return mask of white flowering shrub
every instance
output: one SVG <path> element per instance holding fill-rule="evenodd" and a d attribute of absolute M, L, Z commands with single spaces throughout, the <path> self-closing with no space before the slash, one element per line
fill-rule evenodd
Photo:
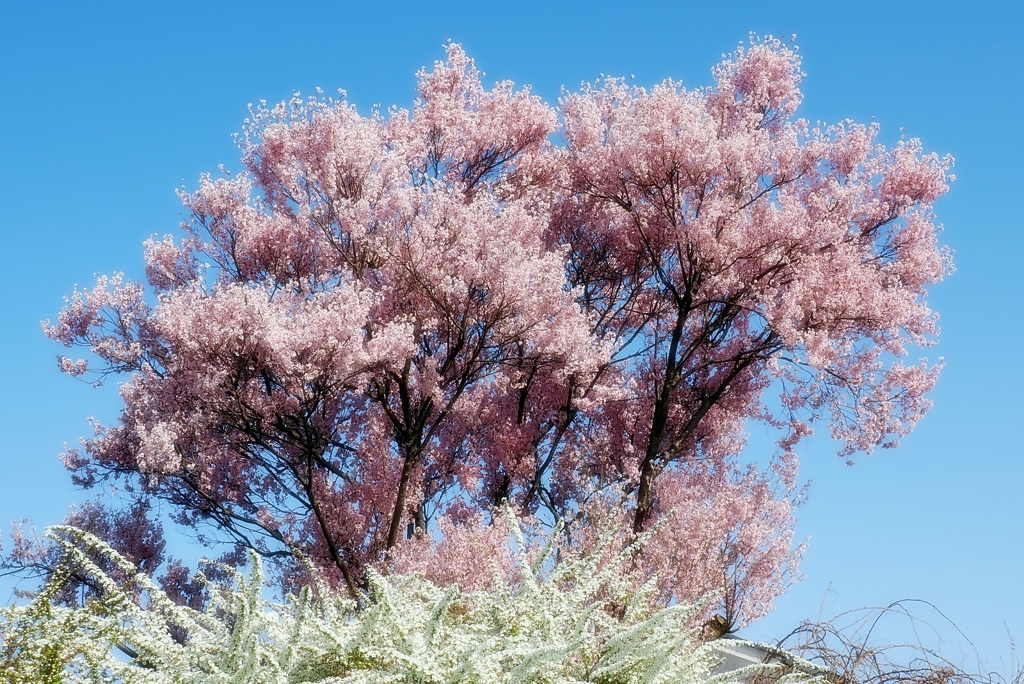
<path fill-rule="evenodd" d="M 698 632 L 690 624 L 696 608 L 684 604 L 656 610 L 649 600 L 654 585 L 636 592 L 621 570 L 635 546 L 615 556 L 604 546 L 582 558 L 565 554 L 555 563 L 549 547 L 529 560 L 517 522 L 510 517 L 511 528 L 519 543 L 520 578 L 513 586 L 504 580 L 497 591 L 462 593 L 455 587 L 443 589 L 417 576 L 368 574 L 369 589 L 361 605 L 322 586 L 308 588 L 283 604 L 266 599 L 260 561 L 253 555 L 247 577 L 235 572 L 232 584 L 210 592 L 213 598 L 203 613 L 174 604 L 154 583 L 96 537 L 74 528 L 51 528 L 47 536 L 64 549 L 62 566 L 29 604 L 0 609 L 0 681 L 12 683 L 89 682 L 212 684 L 290 684 L 304 682 L 359 684 L 550 683 L 638 684 L 642 683 L 721 684 L 749 677 L 754 671 L 738 671 L 712 678 L 716 660 L 712 646 L 699 644 Z M 102 591 L 82 607 L 66 607 L 52 601 L 73 570 L 88 574 Z M 125 573 L 129 586 L 116 582 L 90 559 L 98 553 Z M 774 678 L 807 678 L 779 671 Z"/>

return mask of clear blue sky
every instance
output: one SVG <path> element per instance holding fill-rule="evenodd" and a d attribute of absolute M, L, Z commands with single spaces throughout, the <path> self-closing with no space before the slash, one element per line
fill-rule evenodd
<path fill-rule="evenodd" d="M 296 91 L 345 88 L 363 113 L 373 105 L 411 105 L 416 69 L 442 57 L 446 38 L 461 42 L 490 80 L 506 78 L 529 85 L 548 101 L 601 73 L 630 76 L 645 86 L 671 76 L 693 86 L 710 83 L 710 67 L 752 32 L 797 37 L 807 74 L 802 117 L 830 122 L 848 118 L 881 123 L 883 141 L 894 142 L 902 132 L 922 139 L 926 150 L 955 155 L 957 182 L 936 208 L 959 269 L 929 297 L 943 324 L 942 343 L 930 355 L 944 355 L 947 365 L 934 395 L 935 408 L 897 451 L 884 451 L 847 468 L 824 436 L 803 447 L 804 475 L 812 480 L 809 502 L 800 510 L 799 535 L 809 538 L 803 581 L 778 602 L 778 611 L 746 632 L 756 638 L 779 637 L 803 618 L 911 597 L 932 601 L 959 625 L 994 669 L 1009 670 L 1009 632 L 1024 644 L 1024 589 L 1021 585 L 1024 395 L 1022 161 L 1024 157 L 1024 2 L 647 2 L 385 3 L 305 2 L 5 2 L 0 14 L 0 229 L 7 284 L 0 293 L 0 521 L 29 517 L 41 527 L 61 520 L 69 504 L 81 499 L 57 460 L 62 444 L 88 432 L 87 416 L 116 417 L 116 391 L 92 389 L 56 372 L 57 346 L 43 338 L 38 321 L 55 316 L 74 284 L 90 284 L 95 273 L 141 274 L 141 242 L 150 235 L 174 232 L 181 216 L 174 188 L 194 188 L 201 172 L 240 166 L 231 134 L 239 129 L 249 102 L 283 100 Z"/>

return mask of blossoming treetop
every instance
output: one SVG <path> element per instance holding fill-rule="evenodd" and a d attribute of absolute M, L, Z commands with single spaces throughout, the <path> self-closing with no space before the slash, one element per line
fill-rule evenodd
<path fill-rule="evenodd" d="M 848 122 L 826 128 L 795 119 L 801 74 L 796 53 L 770 38 L 742 49 L 715 69 L 716 87 L 691 91 L 670 80 L 647 91 L 614 79 L 564 96 L 556 109 L 505 81 L 486 91 L 472 62 L 456 44 L 448 47 L 448 60 L 421 74 L 415 107 L 366 117 L 344 102 L 315 98 L 255 109 L 240 139 L 246 173 L 202 180 L 196 193 L 182 195 L 192 217 L 182 238 L 147 242 L 147 287 L 114 276 L 75 294 L 47 333 L 58 342 L 91 350 L 101 375 L 124 374 L 122 418 L 63 456 L 81 485 L 118 477 L 173 505 L 180 522 L 206 529 L 271 558 L 288 559 L 297 549 L 354 589 L 369 563 L 407 558 L 434 518 L 453 533 L 444 544 L 488 535 L 471 527 L 499 502 L 567 521 L 573 538 L 587 544 L 587 521 L 623 514 L 636 534 L 664 516 L 675 516 L 645 548 L 644 563 L 660 573 L 664 600 L 699 597 L 725 576 L 749 618 L 763 612 L 782 588 L 793 560 L 790 500 L 796 465 L 791 450 L 817 420 L 827 420 L 844 456 L 893 444 L 924 414 L 937 367 L 902 363 L 906 345 L 928 345 L 937 329 L 923 297 L 948 268 L 930 206 L 946 189 L 949 160 L 923 154 L 917 140 L 886 149 L 875 142 L 876 128 Z M 779 428 L 781 453 L 767 472 L 740 468 L 736 459 L 750 418 Z M 455 551 L 463 580 L 488 571 L 472 553 Z M 87 361 L 62 359 L 63 369 L 76 376 L 90 371 Z M 769 387 L 781 390 L 781 410 L 770 410 L 764 396 Z"/>

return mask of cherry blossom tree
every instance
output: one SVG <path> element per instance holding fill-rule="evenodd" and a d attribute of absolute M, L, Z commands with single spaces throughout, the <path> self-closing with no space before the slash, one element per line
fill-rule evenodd
<path fill-rule="evenodd" d="M 48 333 L 55 341 L 91 350 L 91 360 L 60 359 L 66 373 L 124 376 L 122 418 L 63 455 L 77 482 L 87 487 L 113 478 L 172 505 L 178 522 L 281 561 L 285 577 L 301 568 L 288 560 L 298 551 L 355 592 L 370 564 L 417 564 L 411 550 L 442 554 L 450 577 L 484 584 L 491 570 L 478 560 L 482 547 L 501 557 L 502 535 L 475 531 L 503 501 L 547 521 L 563 520 L 570 540 L 592 545 L 597 521 L 625 516 L 634 535 L 666 519 L 643 557 L 669 603 L 722 587 L 747 618 L 763 613 L 790 579 L 798 553 L 792 546 L 792 504 L 797 495 L 794 447 L 818 420 L 827 420 L 844 456 L 894 444 L 925 413 L 938 366 L 902 363 L 908 345 L 927 346 L 938 331 L 923 297 L 951 266 L 937 243 L 931 203 L 946 190 L 950 160 L 924 154 L 917 140 L 886 149 L 876 142 L 877 128 L 847 122 L 830 128 L 793 118 L 801 97 L 799 56 L 780 42 L 768 38 L 741 49 L 715 69 L 715 87 L 690 91 L 670 80 L 647 91 L 613 78 L 565 96 L 557 109 L 505 81 L 486 91 L 472 61 L 454 44 L 446 61 L 420 73 L 415 107 L 363 116 L 345 102 L 319 96 L 254 109 L 240 138 L 245 173 L 202 178 L 196 192 L 181 194 L 191 217 L 181 238 L 151 239 L 146 246 L 148 288 L 115 275 L 73 295 Z M 738 464 L 749 419 L 779 429 L 779 454 L 766 471 Z M 448 531 L 444 541 L 431 541 L 432 520 Z M 780 391 L 781 403 L 766 400 L 769 387 Z"/>
<path fill-rule="evenodd" d="M 791 119 L 801 98 L 798 56 L 774 41 L 755 45 L 716 68 L 716 89 L 690 92 L 669 81 L 648 92 L 615 80 L 564 98 L 568 193 L 561 199 L 552 242 L 569 247 L 568 280 L 596 322 L 594 334 L 613 344 L 612 364 L 630 390 L 628 402 L 614 403 L 610 419 L 622 453 L 632 455 L 638 467 L 634 530 L 640 531 L 655 508 L 655 477 L 674 462 L 704 459 L 715 462 L 735 452 L 745 419 L 758 417 L 786 430 L 780 446 L 787 450 L 809 431 L 800 411 L 817 420 L 825 412 L 844 455 L 895 444 L 893 438 L 905 435 L 929 406 L 924 396 L 935 382 L 937 368 L 890 360 L 905 355 L 907 342 L 925 346 L 938 330 L 922 295 L 949 267 L 948 256 L 936 247 L 930 204 L 945 191 L 949 160 L 923 155 L 916 139 L 886 150 L 875 142 L 876 128 L 847 123 L 826 129 Z M 774 379 L 781 383 L 783 417 L 771 416 L 762 400 L 764 389 Z"/>

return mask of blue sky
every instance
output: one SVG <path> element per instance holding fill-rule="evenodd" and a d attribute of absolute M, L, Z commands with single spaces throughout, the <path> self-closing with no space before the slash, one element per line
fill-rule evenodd
<path fill-rule="evenodd" d="M 810 539 L 801 582 L 779 601 L 777 612 L 746 630 L 754 639 L 780 637 L 801 620 L 909 597 L 929 600 L 955 621 L 994 670 L 1009 671 L 1010 635 L 1024 641 L 1024 592 L 1021 588 L 1024 394 L 1024 350 L 1021 300 L 1024 246 L 1020 163 L 1023 158 L 1024 4 L 1009 2 L 643 2 L 391 3 L 377 6 L 339 2 L 14 3 L 0 4 L 0 233 L 7 283 L 0 297 L 0 522 L 29 517 L 40 527 L 60 521 L 70 504 L 87 496 L 73 488 L 56 457 L 63 445 L 88 432 L 87 416 L 116 417 L 116 387 L 95 390 L 58 373 L 54 358 L 61 350 L 43 337 L 38 321 L 56 316 L 63 296 L 98 273 L 142 274 L 141 242 L 150 235 L 174 232 L 182 214 L 174 188 L 194 188 L 201 172 L 240 166 L 231 134 L 240 129 L 249 102 L 285 100 L 295 91 L 346 89 L 362 113 L 374 105 L 411 105 L 417 69 L 442 57 L 446 39 L 461 42 L 490 80 L 510 78 L 549 100 L 603 73 L 634 77 L 643 86 L 672 77 L 691 87 L 710 83 L 710 68 L 752 32 L 797 38 L 807 75 L 800 116 L 829 123 L 848 118 L 881 123 L 883 142 L 919 136 L 926 150 L 955 155 L 957 182 L 935 208 L 959 269 L 928 298 L 941 317 L 943 341 L 928 355 L 945 357 L 946 367 L 933 396 L 936 406 L 898 450 L 881 452 L 847 468 L 825 435 L 802 447 L 803 474 L 812 481 L 809 501 L 800 511 L 799 536 Z"/>

